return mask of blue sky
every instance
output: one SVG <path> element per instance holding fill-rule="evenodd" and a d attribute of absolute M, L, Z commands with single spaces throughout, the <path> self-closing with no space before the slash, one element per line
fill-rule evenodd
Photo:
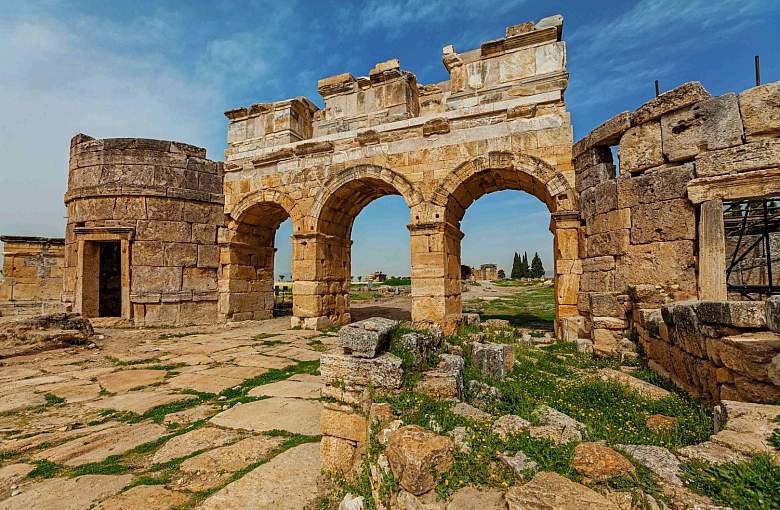
<path fill-rule="evenodd" d="M 697 79 L 713 94 L 742 90 L 753 84 L 753 55 L 761 54 L 764 82 L 780 79 L 780 3 L 776 0 L 641 0 L 636 2 L 598 1 L 469 0 L 335 1 L 189 1 L 136 0 L 132 2 L 0 0 L 0 233 L 62 236 L 69 137 L 80 131 L 95 137 L 134 136 L 180 140 L 207 148 L 211 159 L 222 159 L 226 122 L 221 112 L 236 106 L 303 95 L 321 103 L 316 91 L 316 79 L 346 71 L 362 76 L 375 63 L 395 56 L 425 84 L 448 78 L 441 62 L 441 47 L 449 43 L 464 51 L 503 34 L 505 26 L 554 14 L 564 14 L 571 82 L 565 98 L 573 116 L 575 140 L 618 111 L 635 108 L 653 95 L 653 80 L 659 79 L 663 90 Z M 470 208 L 464 219 L 463 263 L 496 262 L 508 269 L 513 250 L 539 251 L 549 269 L 552 249 L 546 210 L 535 198 L 520 192 L 502 192 L 483 197 Z M 408 274 L 408 212 L 399 197 L 385 197 L 369 205 L 355 222 L 352 272 L 359 275 L 379 268 L 392 274 Z M 281 228 L 278 272 L 289 272 L 289 229 Z"/>

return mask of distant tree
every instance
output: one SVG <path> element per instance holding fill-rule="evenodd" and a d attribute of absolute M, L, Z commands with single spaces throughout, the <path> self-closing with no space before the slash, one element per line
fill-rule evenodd
<path fill-rule="evenodd" d="M 501 280 L 502 280 L 506 279 L 506 275 L 504 270 L 503 269 L 499 269 L 497 273 L 498 278 Z"/>
<path fill-rule="evenodd" d="M 532 261 L 530 272 L 532 278 L 540 278 L 544 277 L 545 271 L 541 259 L 536 252 Z"/>
<path fill-rule="evenodd" d="M 362 281 L 362 276 L 358 276 L 357 278 L 359 283 L 360 282 Z"/>
<path fill-rule="evenodd" d="M 519 255 L 516 251 L 514 254 L 512 268 L 510 274 L 510 279 L 516 279 L 520 277 L 520 259 Z"/>
<path fill-rule="evenodd" d="M 285 275 L 283 274 L 279 274 L 279 279 L 282 283 L 284 281 L 285 277 Z"/>
<path fill-rule="evenodd" d="M 461 279 L 464 280 L 468 280 L 469 278 L 472 274 L 472 269 L 470 266 L 466 265 L 461 265 L 461 270 L 460 268 L 461 274 Z"/>
<path fill-rule="evenodd" d="M 531 277 L 530 269 L 526 252 L 525 251 L 520 261 L 519 274 L 519 278 L 527 278 Z"/>

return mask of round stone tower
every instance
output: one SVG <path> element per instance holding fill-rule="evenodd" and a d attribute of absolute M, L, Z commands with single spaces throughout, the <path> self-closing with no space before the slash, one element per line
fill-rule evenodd
<path fill-rule="evenodd" d="M 65 197 L 67 212 L 65 271 L 63 287 L 63 300 L 86 317 L 119 317 L 140 325 L 212 323 L 217 318 L 219 251 L 216 232 L 223 223 L 222 163 L 206 160 L 206 150 L 179 142 L 130 138 L 98 140 L 79 133 L 71 140 L 68 187 Z"/>

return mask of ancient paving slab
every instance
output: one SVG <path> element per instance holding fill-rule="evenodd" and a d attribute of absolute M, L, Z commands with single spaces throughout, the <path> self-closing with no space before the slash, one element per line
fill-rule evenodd
<path fill-rule="evenodd" d="M 224 488 L 206 500 L 201 508 L 205 510 L 299 510 L 312 504 L 317 498 L 317 480 L 320 474 L 319 443 L 309 443 L 287 450 Z"/>
<path fill-rule="evenodd" d="M 0 443 L 0 452 L 9 451 L 25 451 L 39 446 L 45 443 L 56 443 L 98 432 L 116 426 L 117 422 L 107 422 L 102 424 L 69 430 L 59 430 L 37 434 L 32 436 L 6 440 Z"/>
<path fill-rule="evenodd" d="M 196 398 L 194 395 L 181 394 L 175 393 L 165 390 L 151 390 L 147 391 L 137 391 L 104 398 L 94 402 L 90 402 L 85 405 L 99 409 L 107 409 L 142 414 L 156 407 L 184 400 L 190 400 Z"/>
<path fill-rule="evenodd" d="M 89 463 L 103 461 L 107 456 L 122 454 L 140 445 L 160 438 L 167 430 L 163 427 L 152 422 L 132 425 L 121 425 L 75 439 L 61 445 L 47 449 L 37 454 L 34 458 L 39 459 L 46 459 L 56 463 L 72 466 L 77 466 Z"/>
<path fill-rule="evenodd" d="M 78 403 L 97 399 L 100 395 L 101 389 L 99 385 L 83 380 L 76 380 L 76 381 L 43 386 L 39 387 L 38 391 L 45 394 L 50 393 L 56 396 L 64 399 L 69 403 Z"/>
<path fill-rule="evenodd" d="M 158 485 L 141 485 L 133 488 L 125 492 L 107 499 L 98 505 L 94 510 L 167 510 L 174 506 L 181 505 L 189 500 L 189 496 L 183 493 L 170 490 Z"/>
<path fill-rule="evenodd" d="M 211 405 L 203 404 L 174 413 L 167 414 L 163 420 L 163 424 L 167 425 L 174 424 L 184 425 L 207 418 L 216 413 L 216 408 Z"/>
<path fill-rule="evenodd" d="M 200 372 L 194 373 L 185 373 L 171 378 L 168 382 L 168 386 L 172 388 L 191 389 L 201 392 L 210 393 L 219 393 L 224 390 L 241 384 L 244 380 L 239 378 L 204 374 Z"/>
<path fill-rule="evenodd" d="M 287 358 L 298 361 L 312 361 L 320 359 L 320 353 L 316 351 L 288 345 L 281 345 L 262 351 L 263 354 Z"/>
<path fill-rule="evenodd" d="M 44 373 L 39 370 L 25 365 L 13 366 L 8 366 L 0 365 L 2 369 L 0 372 L 0 382 L 13 381 L 42 375 Z"/>
<path fill-rule="evenodd" d="M 5 394 L 7 395 L 0 396 L 0 413 L 14 412 L 45 404 L 46 402 L 44 396 L 33 391 L 29 390 L 24 392 Z"/>
<path fill-rule="evenodd" d="M 240 379 L 241 381 L 259 376 L 268 371 L 268 369 L 257 367 L 231 366 L 222 366 L 208 369 L 198 372 L 201 375 L 213 376 Z"/>
<path fill-rule="evenodd" d="M 20 494 L 0 502 L 0 510 L 88 510 L 96 503 L 115 494 L 131 482 L 132 474 L 115 476 L 111 475 L 87 475 L 75 478 L 54 478 L 29 486 Z"/>
<path fill-rule="evenodd" d="M 12 487 L 16 488 L 19 483 L 24 480 L 28 473 L 32 471 L 35 467 L 34 465 L 21 463 L 0 467 L 0 500 L 4 499 L 10 496 L 11 492 L 13 491 Z"/>
<path fill-rule="evenodd" d="M 223 412 L 212 418 L 211 422 L 218 426 L 229 428 L 257 431 L 267 431 L 277 429 L 308 435 L 318 435 L 320 431 L 320 419 L 321 403 L 302 399 L 273 397 L 268 399 L 237 405 Z"/>
<path fill-rule="evenodd" d="M 165 370 L 124 370 L 103 375 L 97 377 L 98 384 L 110 393 L 116 393 L 125 392 L 133 389 L 158 383 L 163 381 L 166 375 Z"/>
<path fill-rule="evenodd" d="M 176 436 L 165 443 L 154 455 L 152 459 L 152 464 L 159 464 L 188 455 L 196 451 L 214 447 L 222 446 L 238 438 L 238 434 L 234 431 L 225 430 L 213 427 L 204 427 Z"/>
<path fill-rule="evenodd" d="M 319 399 L 322 386 L 321 382 L 303 382 L 291 380 L 284 380 L 277 382 L 257 387 L 248 392 L 250 396 L 291 397 L 289 398 Z"/>
<path fill-rule="evenodd" d="M 180 467 L 181 471 L 188 474 L 183 481 L 182 487 L 192 491 L 203 491 L 218 485 L 226 479 L 233 473 L 252 463 L 260 461 L 286 439 L 282 437 L 254 436 L 246 438 L 231 445 L 218 448 L 202 453 L 183 462 Z"/>
<path fill-rule="evenodd" d="M 281 369 L 294 364 L 290 359 L 274 356 L 270 356 L 262 354 L 252 354 L 254 355 L 239 356 L 234 359 L 234 363 L 240 366 L 258 367 L 270 369 Z"/>

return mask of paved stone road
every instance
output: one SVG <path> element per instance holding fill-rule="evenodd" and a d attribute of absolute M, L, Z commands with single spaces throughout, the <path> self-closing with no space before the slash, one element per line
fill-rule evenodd
<path fill-rule="evenodd" d="M 62 349 L 0 359 L 0 510 L 59 509 L 166 509 L 185 505 L 213 509 L 301 509 L 316 499 L 319 470 L 319 376 L 312 374 L 321 351 L 332 348 L 336 338 L 314 332 L 289 329 L 289 319 L 226 326 L 136 330 L 97 330 L 97 346 Z M 291 366 L 298 367 L 281 377 L 262 377 L 265 373 Z"/>

